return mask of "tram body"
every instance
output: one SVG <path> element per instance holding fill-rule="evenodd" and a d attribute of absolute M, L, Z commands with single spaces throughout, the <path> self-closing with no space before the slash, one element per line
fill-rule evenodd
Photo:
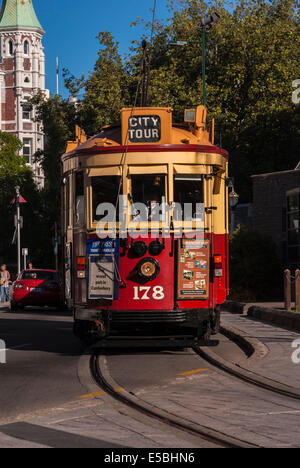
<path fill-rule="evenodd" d="M 228 156 L 226 151 L 214 146 L 214 122 L 206 123 L 206 108 L 201 106 L 185 112 L 185 124 L 172 124 L 172 108 L 138 108 L 121 110 L 121 126 L 105 126 L 98 135 L 88 140 L 78 127 L 76 142 L 69 142 L 66 154 L 62 158 L 64 183 L 63 188 L 63 211 L 65 302 L 74 312 L 74 332 L 79 337 L 90 342 L 105 341 L 117 336 L 131 336 L 200 339 L 209 337 L 210 333 L 218 331 L 220 308 L 228 294 L 228 190 L 227 186 Z M 106 216 L 113 207 L 113 215 Z M 140 216 L 144 206 L 145 216 Z"/>

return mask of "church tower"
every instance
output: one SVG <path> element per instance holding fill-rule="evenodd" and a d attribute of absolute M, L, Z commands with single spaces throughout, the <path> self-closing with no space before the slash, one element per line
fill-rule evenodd
<path fill-rule="evenodd" d="M 39 150 L 44 150 L 44 135 L 40 123 L 34 122 L 34 110 L 27 101 L 39 90 L 49 93 L 45 90 L 45 57 L 42 42 L 44 31 L 37 17 L 31 0 L 3 0 L 0 17 L 0 130 L 15 134 L 23 144 L 22 152 L 33 172 L 35 181 L 39 188 L 44 187 L 44 177 L 41 167 L 34 160 L 34 154 Z"/>

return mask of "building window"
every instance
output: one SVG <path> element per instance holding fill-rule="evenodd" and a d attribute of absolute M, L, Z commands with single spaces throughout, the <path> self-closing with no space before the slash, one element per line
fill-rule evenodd
<path fill-rule="evenodd" d="M 29 44 L 27 40 L 24 42 L 24 55 L 29 55 Z"/>
<path fill-rule="evenodd" d="M 22 114 L 23 116 L 23 120 L 31 120 L 31 105 L 29 104 L 23 104 L 23 110 Z"/>
<path fill-rule="evenodd" d="M 14 51 L 13 50 L 13 43 L 11 39 L 9 42 L 9 55 L 11 55 L 12 56 Z"/>
<path fill-rule="evenodd" d="M 31 164 L 32 146 L 32 140 L 29 138 L 24 138 L 23 141 L 23 156 L 26 158 L 27 162 L 27 163 Z"/>

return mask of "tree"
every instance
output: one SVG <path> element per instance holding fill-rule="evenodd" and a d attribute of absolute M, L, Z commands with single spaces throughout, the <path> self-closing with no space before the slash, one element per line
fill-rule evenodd
<path fill-rule="evenodd" d="M 35 217 L 35 212 L 39 207 L 39 195 L 33 180 L 32 173 L 26 164 L 26 159 L 19 155 L 23 145 L 18 138 L 11 134 L 0 131 L 0 218 L 2 221 L 0 224 L 0 253 L 1 261 L 12 264 L 16 264 L 16 247 L 11 244 L 15 227 L 14 224 L 15 206 L 11 203 L 15 195 L 15 186 L 20 186 L 22 195 L 30 202 L 26 205 L 22 205 L 22 213 L 24 216 L 24 228 L 22 231 L 22 238 L 26 247 L 30 248 L 30 253 L 34 256 L 39 234 L 31 227 L 34 226 L 38 229 L 38 224 L 34 221 Z"/>
<path fill-rule="evenodd" d="M 292 81 L 298 77 L 300 41 L 299 26 L 299 6 L 297 0 L 240 0 L 229 6 L 223 0 L 168 0 L 170 18 L 166 24 L 156 21 L 152 32 L 152 23 L 145 25 L 151 63 L 150 85 L 148 106 L 174 106 L 174 120 L 182 121 L 184 108 L 202 103 L 202 45 L 196 44 L 183 47 L 170 46 L 170 42 L 180 40 L 199 41 L 201 37 L 199 23 L 202 16 L 215 11 L 219 12 L 221 20 L 207 35 L 207 99 L 209 114 L 216 117 L 217 141 L 229 150 L 231 175 L 235 177 L 237 188 L 243 201 L 250 201 L 252 191 L 250 178 L 251 174 L 294 168 L 298 159 L 300 119 L 299 107 L 292 103 Z M 119 120 L 119 109 L 125 105 L 133 106 L 137 85 L 140 81 L 141 43 L 133 43 L 131 54 L 125 61 L 121 60 L 118 48 L 110 33 L 103 32 L 99 34 L 100 49 L 94 71 L 85 79 L 77 79 L 66 72 L 66 85 L 74 95 L 85 88 L 81 114 L 83 125 L 88 134 L 98 133 L 101 126 Z"/>
<path fill-rule="evenodd" d="M 90 73 L 87 79 L 82 78 L 78 80 L 67 70 L 64 70 L 65 83 L 72 95 L 77 96 L 81 89 L 85 88 L 85 94 L 80 111 L 80 121 L 87 134 L 91 136 L 98 133 L 103 125 L 118 122 L 120 119 L 120 110 L 128 100 L 128 95 L 129 78 L 126 74 L 119 52 L 118 43 L 114 41 L 110 32 L 100 32 L 98 38 L 100 45 L 98 56 L 93 72 Z"/>
<path fill-rule="evenodd" d="M 39 263 L 43 262 L 45 266 L 54 266 L 53 244 L 54 230 L 55 223 L 60 224 L 61 202 L 61 185 L 62 181 L 61 170 L 61 157 L 65 151 L 68 140 L 74 140 L 75 128 L 77 121 L 77 110 L 75 105 L 57 96 L 46 99 L 43 93 L 38 93 L 31 99 L 31 103 L 35 108 L 36 120 L 42 124 L 45 135 L 45 145 L 44 150 L 35 155 L 36 159 L 40 161 L 45 175 L 45 187 L 40 193 L 40 205 L 38 214 L 40 235 L 43 242 L 38 244 L 39 248 Z"/>

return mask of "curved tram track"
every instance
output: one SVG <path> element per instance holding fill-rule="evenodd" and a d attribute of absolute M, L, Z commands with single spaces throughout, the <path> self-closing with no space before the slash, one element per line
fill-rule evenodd
<path fill-rule="evenodd" d="M 224 448 L 259 448 L 259 446 L 237 438 L 227 435 L 212 428 L 200 425 L 194 422 L 175 415 L 148 403 L 140 399 L 133 394 L 125 389 L 118 391 L 114 390 L 120 386 L 115 382 L 108 369 L 107 363 L 105 355 L 94 352 L 91 357 L 90 362 L 90 367 L 92 375 L 98 386 L 109 395 L 123 404 L 135 410 L 164 424 L 201 438 Z"/>
<path fill-rule="evenodd" d="M 194 352 L 210 364 L 228 374 L 255 386 L 293 399 L 300 400 L 300 389 L 286 385 L 281 382 L 268 378 L 255 372 L 236 364 L 226 360 L 212 351 L 212 348 L 208 346 L 198 347 L 193 348 Z M 254 340 L 248 337 L 242 332 L 239 330 L 226 327 L 222 327 L 221 333 L 226 336 L 238 345 L 252 359 L 257 354 L 259 354 L 258 348 L 262 345 L 258 340 Z M 256 358 L 260 358 L 257 355 Z"/>

